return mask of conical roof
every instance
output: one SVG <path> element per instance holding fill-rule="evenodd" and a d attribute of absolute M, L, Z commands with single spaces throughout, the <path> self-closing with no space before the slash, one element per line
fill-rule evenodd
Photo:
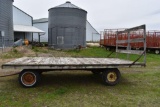
<path fill-rule="evenodd" d="M 73 4 L 69 1 L 67 1 L 67 2 L 61 5 L 55 7 L 55 8 L 62 7 L 73 8 L 75 8 L 82 9 L 77 6 Z"/>
<path fill-rule="evenodd" d="M 85 11 L 85 10 L 73 4 L 69 1 L 67 1 L 67 2 L 58 6 L 52 8 L 71 8 L 80 9 Z"/>

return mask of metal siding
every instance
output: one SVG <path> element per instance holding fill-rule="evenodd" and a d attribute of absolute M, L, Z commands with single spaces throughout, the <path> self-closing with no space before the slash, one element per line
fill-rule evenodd
<path fill-rule="evenodd" d="M 87 21 L 86 24 L 86 29 L 87 27 L 86 32 L 86 41 L 93 41 L 91 40 L 95 41 L 99 41 L 100 39 L 100 34 L 93 28 L 91 24 Z"/>
<path fill-rule="evenodd" d="M 0 0 L 0 31 L 4 31 L 5 33 L 5 46 L 8 47 L 13 46 L 13 37 L 14 39 L 13 34 L 13 12 L 12 7 L 13 1 L 11 0 Z M 2 47 L 2 38 L 0 34 L 0 47 Z"/>
<path fill-rule="evenodd" d="M 34 26 L 44 31 L 45 31 L 45 35 L 44 35 L 40 37 L 41 41 L 42 42 L 46 42 L 50 41 L 51 44 L 51 39 L 48 40 L 48 35 L 49 37 L 48 32 L 48 18 L 44 20 L 41 19 L 38 23 L 38 21 L 32 25 Z M 87 40 L 84 41 L 92 41 L 92 32 L 93 34 L 93 41 L 99 41 L 100 39 L 100 34 L 98 34 L 98 33 L 87 20 L 86 23 L 86 29 L 83 30 L 86 30 L 86 39 L 85 37 L 83 38 Z M 33 35 L 34 41 L 38 41 L 38 33 L 33 33 Z M 75 38 L 73 39 L 77 39 L 76 35 L 75 37 L 72 37 L 72 39 Z M 76 44 L 75 43 L 74 40 L 72 43 Z M 72 34 L 75 35 L 77 34 Z"/>
<path fill-rule="evenodd" d="M 52 30 L 52 28 L 56 29 L 56 32 L 49 32 L 49 39 L 52 39 L 49 43 L 50 46 L 54 45 L 54 48 L 68 49 L 76 47 L 79 45 L 83 46 L 84 48 L 86 45 L 86 22 L 87 12 L 83 10 L 79 9 L 67 8 L 53 8 L 49 10 L 49 23 L 48 21 L 49 26 L 49 30 Z M 62 45 L 57 44 L 57 40 L 56 42 L 57 36 L 63 36 L 64 38 L 64 44 Z M 68 34 L 70 33 L 66 32 L 65 33 L 66 29 L 72 29 L 72 32 L 71 30 L 70 35 Z"/>
<path fill-rule="evenodd" d="M 14 25 L 25 25 L 32 26 L 32 17 L 26 14 L 20 10 L 13 6 L 13 21 Z"/>
<path fill-rule="evenodd" d="M 44 31 L 45 31 L 45 35 L 40 36 L 40 42 L 48 42 L 48 22 L 44 22 L 46 23 L 37 23 L 33 24 L 33 26 Z M 38 33 L 33 33 L 33 39 L 34 41 L 38 41 Z"/>
<path fill-rule="evenodd" d="M 28 39 L 30 41 L 32 41 L 32 33 L 28 32 L 24 33 L 27 35 L 25 36 L 27 40 Z"/>

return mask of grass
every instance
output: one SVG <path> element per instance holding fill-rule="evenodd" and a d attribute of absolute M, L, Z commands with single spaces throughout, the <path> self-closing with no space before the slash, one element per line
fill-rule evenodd
<path fill-rule="evenodd" d="M 160 56 L 158 55 L 147 53 L 147 68 L 121 68 L 120 70 L 122 75 L 121 82 L 117 85 L 112 87 L 103 85 L 102 82 L 101 77 L 93 75 L 91 72 L 81 71 L 63 71 L 47 72 L 43 74 L 41 83 L 37 87 L 33 88 L 24 88 L 19 85 L 17 81 L 17 76 L 13 76 L 4 78 L 0 78 L 0 102 L 1 100 L 0 106 L 3 107 L 33 107 L 75 107 L 73 106 L 80 107 L 159 107 L 160 103 L 160 70 L 159 72 L 160 64 Z M 78 51 L 77 50 L 61 51 L 50 50 L 47 52 L 54 55 L 61 53 L 60 55 L 68 55 L 76 57 L 106 57 L 110 52 L 102 48 L 94 47 L 90 47 L 92 48 L 85 49 Z M 39 50 L 44 51 L 39 48 L 38 49 L 38 53 L 42 53 Z M 119 56 L 126 58 L 123 54 Z M 130 58 L 138 57 L 134 56 Z"/>
<path fill-rule="evenodd" d="M 0 58 L 3 59 L 17 58 L 19 58 L 23 56 L 23 53 L 19 52 L 17 49 L 13 48 L 12 50 L 7 53 L 4 53 L 0 55 Z"/>
<path fill-rule="evenodd" d="M 130 60 L 135 61 L 135 59 L 136 59 L 140 56 L 138 55 L 130 55 L 129 58 L 130 59 L 128 59 L 126 54 L 120 54 L 122 53 L 115 54 L 117 53 L 113 52 L 115 50 L 109 51 L 108 52 L 105 48 L 93 47 L 88 47 L 90 48 L 79 50 L 74 50 L 64 51 L 66 52 L 72 56 L 73 57 L 87 57 L 102 58 L 108 58 L 106 57 L 118 58 Z M 138 61 L 143 62 L 144 57 L 143 57 Z M 108 55 L 112 54 L 111 55 L 111 56 Z"/>
<path fill-rule="evenodd" d="M 108 52 L 104 49 L 97 47 L 90 47 L 90 48 L 79 50 L 75 50 L 77 49 L 73 50 L 64 51 L 70 54 L 71 56 L 76 57 L 107 57 Z"/>
<path fill-rule="evenodd" d="M 41 47 L 37 47 L 33 46 L 32 49 L 34 52 L 44 53 L 48 53 L 48 50 L 45 48 Z"/>

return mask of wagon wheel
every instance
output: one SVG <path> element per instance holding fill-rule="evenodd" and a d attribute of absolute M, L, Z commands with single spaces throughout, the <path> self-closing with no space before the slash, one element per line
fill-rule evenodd
<path fill-rule="evenodd" d="M 147 49 L 147 52 L 151 52 L 151 50 L 149 49 Z"/>
<path fill-rule="evenodd" d="M 110 47 L 106 47 L 106 50 L 109 51 L 111 50 Z"/>
<path fill-rule="evenodd" d="M 119 83 L 121 74 L 120 73 L 118 69 L 116 68 L 112 68 L 114 69 L 108 69 L 104 71 L 103 70 L 102 77 L 103 81 L 105 85 L 113 86 Z"/>
<path fill-rule="evenodd" d="M 39 82 L 40 80 L 40 74 L 38 72 L 26 70 L 23 70 L 19 75 L 19 79 L 18 79 L 20 84 L 24 87 L 28 87 L 28 88 L 36 86 Z"/>
<path fill-rule="evenodd" d="M 160 52 L 159 50 L 155 50 L 155 54 L 159 54 Z"/>

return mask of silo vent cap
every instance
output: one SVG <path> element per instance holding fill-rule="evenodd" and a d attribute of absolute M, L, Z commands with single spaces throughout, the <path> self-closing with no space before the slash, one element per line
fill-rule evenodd
<path fill-rule="evenodd" d="M 66 1 L 66 3 L 72 3 L 70 1 Z"/>

